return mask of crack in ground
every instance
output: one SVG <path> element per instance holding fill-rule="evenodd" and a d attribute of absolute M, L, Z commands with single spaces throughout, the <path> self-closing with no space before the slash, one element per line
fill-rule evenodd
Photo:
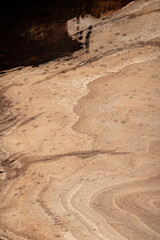
<path fill-rule="evenodd" d="M 33 162 L 38 162 L 49 161 L 61 159 L 62 157 L 75 156 L 76 156 L 83 159 L 95 156 L 100 154 L 107 155 L 105 154 L 110 155 L 126 155 L 131 153 L 129 152 L 121 152 L 114 150 L 89 150 L 91 151 L 87 150 L 89 151 L 81 151 L 71 152 L 63 154 L 61 154 L 46 156 L 46 158 L 44 158 L 44 157 Z"/>

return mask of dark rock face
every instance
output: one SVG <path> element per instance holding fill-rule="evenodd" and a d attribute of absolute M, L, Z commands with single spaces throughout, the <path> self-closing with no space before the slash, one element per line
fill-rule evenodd
<path fill-rule="evenodd" d="M 36 66 L 40 64 L 60 57 L 69 55 L 73 52 L 81 48 L 81 44 L 74 40 L 74 41 L 67 35 L 66 23 L 70 18 L 82 16 L 82 17 L 86 14 L 90 14 L 96 17 L 100 17 L 102 13 L 111 12 L 120 8 L 130 2 L 132 0 L 120 0 L 118 1 L 114 0 L 110 1 L 100 0 L 86 0 L 88 1 L 80 0 L 74 1 L 70 0 L 66 1 L 61 0 L 53 1 L 42 1 L 34 2 L 28 1 L 22 5 L 15 2 L 11 5 L 6 2 L 6 5 L 1 9 L 0 20 L 0 71 L 19 66 L 26 66 L 31 65 Z"/>
<path fill-rule="evenodd" d="M 67 34 L 66 29 L 66 23 L 60 23 L 57 25 L 54 23 L 46 23 L 40 24 L 42 23 L 34 22 L 36 23 L 25 24 L 20 24 L 17 28 L 17 26 L 13 27 L 6 37 L 0 41 L 1 48 L 1 54 L 0 58 L 1 64 L 0 70 L 16 67 L 20 65 L 23 66 L 32 65 L 36 66 L 47 61 L 53 60 L 53 59 L 64 56 L 64 55 L 68 55 L 74 51 L 80 49 L 80 45 L 77 41 L 73 41 Z"/>

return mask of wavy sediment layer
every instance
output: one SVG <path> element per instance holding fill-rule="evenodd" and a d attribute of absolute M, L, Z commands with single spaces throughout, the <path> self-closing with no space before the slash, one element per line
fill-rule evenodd
<path fill-rule="evenodd" d="M 12 69 L 0 77 L 1 91 L 1 110 L 0 129 L 1 133 L 0 178 L 1 193 L 0 202 L 0 238 L 4 240 L 24 240 L 28 239 L 37 240 L 45 239 L 80 240 L 127 240 L 160 240 L 160 234 L 159 222 L 160 218 L 160 164 L 159 160 L 160 152 L 160 108 L 159 104 L 160 96 L 160 70 L 160 33 L 159 29 L 160 7 L 159 0 L 141 1 L 134 2 L 105 19 L 99 20 L 93 24 L 90 35 L 88 48 L 75 53 L 69 58 L 58 59 L 35 68 Z M 88 33 L 88 22 L 86 22 L 87 28 L 82 30 L 85 37 Z M 71 33 L 74 27 L 72 20 L 69 24 Z"/>

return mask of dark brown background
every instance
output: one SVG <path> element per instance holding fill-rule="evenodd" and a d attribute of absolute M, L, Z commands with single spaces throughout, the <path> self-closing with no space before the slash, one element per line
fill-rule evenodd
<path fill-rule="evenodd" d="M 37 66 L 42 63 L 64 56 L 68 56 L 73 52 L 81 48 L 81 44 L 76 41 L 71 40 L 67 33 L 66 26 L 66 21 L 71 18 L 81 16 L 83 17 L 86 14 L 91 14 L 92 16 L 99 17 L 104 13 L 113 11 L 120 8 L 130 2 L 131 0 L 79 0 L 60 0 L 54 1 L 49 0 L 47 1 L 29 1 L 20 3 L 13 1 L 12 2 L 6 1 L 0 9 L 0 68 L 1 74 L 7 69 L 19 66 L 26 66 L 30 65 Z"/>

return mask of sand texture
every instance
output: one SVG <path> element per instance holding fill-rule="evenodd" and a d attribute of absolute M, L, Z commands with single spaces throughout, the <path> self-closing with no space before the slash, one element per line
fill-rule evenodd
<path fill-rule="evenodd" d="M 55 60 L 35 68 L 25 67 L 20 70 L 13 69 L 0 76 L 1 95 L 0 100 L 0 149 L 0 240 L 7 240 L 109 240 L 160 240 L 160 97 L 160 0 L 138 0 L 119 10 L 110 16 L 105 18 L 93 21 L 92 29 L 83 28 L 85 38 L 89 32 L 90 38 L 85 43 L 85 48 L 74 53 L 70 56 Z M 75 28 L 70 20 L 70 32 Z"/>

